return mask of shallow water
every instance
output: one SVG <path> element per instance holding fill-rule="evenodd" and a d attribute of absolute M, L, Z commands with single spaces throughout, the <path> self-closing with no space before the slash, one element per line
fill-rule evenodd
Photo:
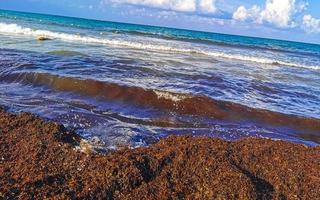
<path fill-rule="evenodd" d="M 114 148 L 118 145 L 144 146 L 170 134 L 183 134 L 204 135 L 232 140 L 244 137 L 262 137 L 285 140 L 312 145 L 318 144 L 320 140 L 320 45 L 218 34 L 108 22 L 5 11 L 0 11 L 0 105 L 7 107 L 13 111 L 28 111 L 58 122 L 62 123 L 88 138 L 99 137 L 108 148 Z M 38 36 L 45 36 L 52 40 L 37 41 Z"/>

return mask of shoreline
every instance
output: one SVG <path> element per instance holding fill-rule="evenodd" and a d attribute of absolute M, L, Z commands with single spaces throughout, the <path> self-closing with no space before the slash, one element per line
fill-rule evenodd
<path fill-rule="evenodd" d="M 276 141 L 265 139 L 250 138 L 232 142 L 212 138 L 185 136 L 169 136 L 148 147 L 133 149 L 122 149 L 102 155 L 93 153 L 88 150 L 82 148 L 83 152 L 78 147 L 81 143 L 81 137 L 75 133 L 69 131 L 59 124 L 46 121 L 29 113 L 11 114 L 0 108 L 0 199 L 42 199 L 46 198 L 69 199 L 77 198 L 82 199 L 165 199 L 169 198 L 178 199 L 213 199 L 218 198 L 229 199 L 317 199 L 320 195 L 320 146 L 313 147 L 282 141 Z"/>

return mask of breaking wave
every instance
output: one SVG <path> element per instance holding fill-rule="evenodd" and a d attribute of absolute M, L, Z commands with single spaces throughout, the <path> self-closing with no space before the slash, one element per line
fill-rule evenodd
<path fill-rule="evenodd" d="M 25 35 L 35 37 L 44 37 L 52 39 L 58 39 L 66 41 L 86 43 L 93 44 L 108 45 L 131 48 L 138 49 L 154 51 L 167 52 L 172 52 L 190 54 L 197 54 L 220 58 L 227 59 L 237 60 L 245 62 L 253 62 L 261 64 L 274 65 L 281 65 L 293 67 L 299 67 L 316 70 L 320 70 L 320 66 L 314 66 L 284 61 L 272 59 L 253 56 L 247 56 L 239 54 L 231 54 L 215 51 L 209 50 L 205 50 L 198 48 L 180 48 L 168 45 L 147 43 L 142 41 L 133 41 L 113 39 L 101 38 L 96 37 L 84 36 L 77 34 L 63 33 L 59 32 L 55 32 L 47 30 L 40 30 L 29 28 L 22 27 L 16 24 L 12 24 L 0 23 L 0 33 L 5 34 L 12 34 Z"/>
<path fill-rule="evenodd" d="M 149 108 L 186 115 L 205 117 L 233 122 L 256 122 L 268 125 L 277 126 L 288 126 L 292 128 L 306 132 L 314 133 L 318 134 L 320 130 L 320 119 L 302 117 L 280 113 L 262 109 L 252 108 L 239 104 L 225 101 L 217 100 L 204 96 L 185 94 L 181 94 L 163 91 L 147 89 L 116 84 L 89 79 L 83 79 L 72 77 L 60 76 L 47 73 L 25 72 L 0 75 L 0 81 L 11 82 L 18 82 L 24 84 L 30 84 L 34 86 L 45 86 L 60 92 L 71 92 L 91 97 L 114 101 L 127 103 Z"/>

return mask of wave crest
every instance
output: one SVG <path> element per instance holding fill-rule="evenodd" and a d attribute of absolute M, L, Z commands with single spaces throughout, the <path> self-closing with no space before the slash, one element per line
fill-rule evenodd
<path fill-rule="evenodd" d="M 12 24 L 0 23 L 0 33 L 11 34 L 15 34 L 31 36 L 35 37 L 44 36 L 53 39 L 57 39 L 74 42 L 91 43 L 96 44 L 117 46 L 138 49 L 155 51 L 166 52 L 174 52 L 188 54 L 198 54 L 205 55 L 211 57 L 227 59 L 237 60 L 245 62 L 253 62 L 261 64 L 274 65 L 276 64 L 293 67 L 299 67 L 316 70 L 320 70 L 320 66 L 313 66 L 302 64 L 271 59 L 267 58 L 258 57 L 252 56 L 247 56 L 239 54 L 231 54 L 220 52 L 208 50 L 204 50 L 199 48 L 179 48 L 167 45 L 157 44 L 145 43 L 141 41 L 129 41 L 113 39 L 102 38 L 86 36 L 82 36 L 78 34 L 74 34 L 55 32 L 47 30 L 40 30 L 22 27 L 16 24 Z"/>
<path fill-rule="evenodd" d="M 23 73 L 1 74 L 0 80 L 8 82 L 19 82 L 25 84 L 31 84 L 37 86 L 45 86 L 58 91 L 65 92 L 72 92 L 87 96 L 106 99 L 107 100 L 130 103 L 140 106 L 152 108 L 182 114 L 213 118 L 219 120 L 223 120 L 235 122 L 244 122 L 251 121 L 276 126 L 291 127 L 304 132 L 308 132 L 318 135 L 320 130 L 320 119 L 308 118 L 269 111 L 267 110 L 251 108 L 240 104 L 213 99 L 206 96 L 194 96 L 190 94 L 181 94 L 163 91 L 145 89 L 138 87 L 133 87 L 104 82 L 88 79 L 81 79 L 73 77 L 66 77 L 45 73 L 28 72 L 30 73 Z"/>

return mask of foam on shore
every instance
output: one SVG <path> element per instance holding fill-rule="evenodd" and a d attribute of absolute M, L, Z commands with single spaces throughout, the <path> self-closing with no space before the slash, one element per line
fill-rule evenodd
<path fill-rule="evenodd" d="M 0 23 L 0 33 L 5 34 L 13 34 L 31 36 L 36 38 L 40 37 L 44 37 L 52 39 L 58 39 L 66 41 L 75 42 L 79 42 L 92 44 L 109 45 L 121 47 L 164 52 L 173 52 L 185 54 L 198 54 L 218 58 L 237 60 L 245 62 L 251 62 L 268 65 L 281 65 L 293 67 L 299 67 L 316 70 L 320 70 L 320 66 L 315 66 L 278 60 L 260 57 L 250 56 L 238 54 L 231 54 L 210 50 L 205 50 L 197 48 L 186 47 L 186 48 L 181 47 L 181 48 L 170 46 L 170 44 L 160 44 L 141 41 L 137 41 L 123 40 L 103 38 L 87 36 L 82 36 L 78 34 L 73 34 L 57 32 L 47 30 L 35 29 L 20 26 L 16 24 L 12 24 Z"/>

